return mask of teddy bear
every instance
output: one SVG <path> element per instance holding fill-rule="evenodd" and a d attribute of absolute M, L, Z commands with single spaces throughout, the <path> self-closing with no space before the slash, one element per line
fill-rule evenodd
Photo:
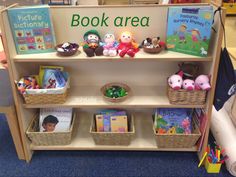
<path fill-rule="evenodd" d="M 99 56 L 103 55 L 103 48 L 100 44 L 101 40 L 99 33 L 95 30 L 90 30 L 86 32 L 83 37 L 84 38 L 83 49 L 86 54 L 88 57 Z"/>
<path fill-rule="evenodd" d="M 126 31 L 124 32 L 122 32 L 119 39 L 119 44 L 117 50 L 118 48 L 119 55 L 120 57 L 124 57 L 126 54 L 131 57 L 134 57 L 137 52 L 139 51 L 138 44 L 136 43 L 135 42 L 131 33 L 132 32 Z"/>
<path fill-rule="evenodd" d="M 177 72 L 182 71 L 183 71 L 184 75 L 183 73 L 183 78 L 184 80 L 187 79 L 195 80 L 196 78 L 199 74 L 199 65 L 198 65 L 195 63 L 187 62 L 183 62 L 179 64 L 179 71 Z"/>

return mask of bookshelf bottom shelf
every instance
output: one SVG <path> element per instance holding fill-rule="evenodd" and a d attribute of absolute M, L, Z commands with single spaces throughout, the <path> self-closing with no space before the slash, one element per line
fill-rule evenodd
<path fill-rule="evenodd" d="M 157 148 L 155 137 L 153 133 L 151 115 L 146 113 L 142 113 L 134 114 L 134 118 L 135 130 L 136 131 L 135 136 L 131 142 L 129 146 L 120 146 L 96 145 L 89 132 L 92 119 L 93 115 L 90 113 L 86 113 L 85 112 L 77 114 L 77 118 L 74 134 L 72 139 L 71 144 L 67 145 L 45 146 L 36 146 L 32 144 L 30 146 L 31 150 L 110 150 L 145 151 L 182 151 L 197 152 L 197 147 L 195 146 L 191 148 Z"/>

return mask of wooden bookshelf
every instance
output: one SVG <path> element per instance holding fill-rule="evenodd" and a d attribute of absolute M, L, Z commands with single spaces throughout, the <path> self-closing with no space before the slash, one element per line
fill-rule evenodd
<path fill-rule="evenodd" d="M 152 122 L 151 115 L 153 112 L 153 108 L 204 108 L 208 117 L 208 124 L 202 149 L 198 154 L 200 158 L 207 145 L 210 121 L 220 53 L 221 43 L 223 34 L 220 25 L 219 14 L 216 14 L 214 28 L 218 33 L 212 32 L 208 57 L 199 57 L 168 51 L 164 51 L 157 55 L 153 55 L 145 53 L 141 50 L 134 58 L 124 58 L 116 57 L 112 58 L 103 56 L 90 58 L 86 57 L 82 50 L 77 55 L 70 57 L 60 57 L 56 53 L 19 55 L 16 52 L 7 15 L 7 9 L 1 10 L 1 27 L 9 65 L 11 85 L 14 89 L 13 95 L 16 107 L 25 156 L 27 161 L 30 161 L 35 150 L 131 150 L 154 151 L 197 151 L 197 147 L 176 149 L 177 148 L 161 149 L 157 147 L 154 134 L 152 128 Z M 130 16 L 130 14 L 147 15 L 152 19 L 149 27 L 141 28 L 121 27 L 117 28 L 114 25 L 110 27 L 96 28 L 102 36 L 109 31 L 114 31 L 116 36 L 125 30 L 131 30 L 135 34 L 136 40 L 140 44 L 148 35 L 161 36 L 162 41 L 166 39 L 166 27 L 168 7 L 173 5 L 146 5 L 124 6 L 52 6 L 50 10 L 56 38 L 58 44 L 64 42 L 82 42 L 83 35 L 86 31 L 91 29 L 91 27 L 75 28 L 70 27 L 70 16 L 75 13 L 86 16 L 95 16 L 93 15 L 104 13 L 112 19 L 121 15 Z M 64 66 L 66 71 L 70 74 L 70 86 L 68 98 L 64 104 L 58 104 L 30 105 L 24 103 L 22 96 L 18 94 L 14 81 L 26 75 L 38 74 L 39 65 L 57 65 Z M 71 144 L 63 146 L 36 146 L 32 145 L 25 133 L 32 119 L 39 109 L 47 107 L 71 107 L 78 112 L 77 123 L 77 128 Z M 202 105 L 174 105 L 170 104 L 166 95 L 166 89 L 167 77 L 174 73 L 178 70 L 178 62 L 189 61 L 195 62 L 201 65 L 202 72 L 211 75 L 211 81 L 212 89 L 208 92 L 206 104 Z M 116 108 L 129 109 L 134 115 L 136 130 L 136 134 L 134 139 L 129 146 L 99 146 L 95 145 L 89 133 L 89 128 L 93 111 L 102 108 Z M 100 89 L 103 85 L 110 82 L 118 82 L 125 83 L 131 87 L 132 93 L 130 98 L 123 102 L 114 104 L 105 101 L 101 96 Z M 143 110 L 148 113 L 141 114 L 136 110 Z M 222 10 L 223 23 L 226 10 Z M 65 18 L 61 18 L 61 14 L 66 14 Z M 193 4 L 196 5 L 204 6 L 208 4 Z M 14 5 L 7 8 L 14 7 Z"/>

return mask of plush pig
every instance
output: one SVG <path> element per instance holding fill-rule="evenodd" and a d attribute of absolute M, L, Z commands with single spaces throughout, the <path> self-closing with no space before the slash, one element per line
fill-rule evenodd
<path fill-rule="evenodd" d="M 199 75 L 195 80 L 195 89 L 200 90 L 200 89 L 204 90 L 208 90 L 206 91 L 210 90 L 211 87 L 209 81 L 210 81 L 209 76 L 205 75 Z"/>
<path fill-rule="evenodd" d="M 183 82 L 183 89 L 185 89 L 189 91 L 190 91 L 194 90 L 195 85 L 193 80 L 189 79 L 185 79 Z"/>
<path fill-rule="evenodd" d="M 179 90 L 181 88 L 183 81 L 182 79 L 183 73 L 181 70 L 178 74 L 175 74 L 171 76 L 168 78 L 168 82 L 169 86 L 175 90 Z"/>

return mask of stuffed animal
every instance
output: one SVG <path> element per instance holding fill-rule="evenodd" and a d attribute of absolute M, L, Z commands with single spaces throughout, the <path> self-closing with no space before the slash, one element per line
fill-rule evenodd
<path fill-rule="evenodd" d="M 169 86 L 175 90 L 179 90 L 181 87 L 183 82 L 182 78 L 183 76 L 183 72 L 181 71 L 177 74 L 175 74 L 171 76 L 168 78 L 168 82 Z"/>
<path fill-rule="evenodd" d="M 209 76 L 205 75 L 200 75 L 196 78 L 195 83 L 195 89 L 198 90 L 206 90 L 206 91 L 210 90 L 211 86 L 210 85 L 210 80 Z"/>
<path fill-rule="evenodd" d="M 118 50 L 119 54 L 120 57 L 124 57 L 126 54 L 130 56 L 130 57 L 134 57 L 137 52 L 139 51 L 138 44 L 136 43 L 135 42 L 131 33 L 127 31 L 122 33 L 121 33 L 119 41 L 120 42 L 118 46 Z"/>
<path fill-rule="evenodd" d="M 194 63 L 182 62 L 183 63 L 179 64 L 179 71 L 183 71 L 183 77 L 184 81 L 186 79 L 190 79 L 195 80 L 198 75 L 199 67 L 198 65 Z"/>
<path fill-rule="evenodd" d="M 159 47 L 165 48 L 166 46 L 165 42 L 160 40 L 160 37 L 154 37 L 156 38 L 152 38 L 152 43 L 154 48 L 161 48 Z"/>
<path fill-rule="evenodd" d="M 183 89 L 187 89 L 186 90 L 190 91 L 194 90 L 195 86 L 195 84 L 193 80 L 189 79 L 185 79 L 183 82 Z"/>
<path fill-rule="evenodd" d="M 108 33 L 104 36 L 104 43 L 102 43 L 103 49 L 104 49 L 103 51 L 103 55 L 108 56 L 116 56 L 117 54 L 117 48 L 118 44 L 115 40 L 115 38 L 114 34 Z"/>
<path fill-rule="evenodd" d="M 145 47 L 143 46 L 147 47 L 152 45 L 152 39 L 148 37 L 144 40 L 143 40 L 140 46 L 141 47 Z"/>
<path fill-rule="evenodd" d="M 85 53 L 86 53 L 88 57 L 91 57 L 95 55 L 99 56 L 103 55 L 103 48 L 104 47 L 100 46 L 100 43 L 101 39 L 99 33 L 95 30 L 90 30 L 86 32 L 83 37 L 84 38 L 83 49 Z"/>

